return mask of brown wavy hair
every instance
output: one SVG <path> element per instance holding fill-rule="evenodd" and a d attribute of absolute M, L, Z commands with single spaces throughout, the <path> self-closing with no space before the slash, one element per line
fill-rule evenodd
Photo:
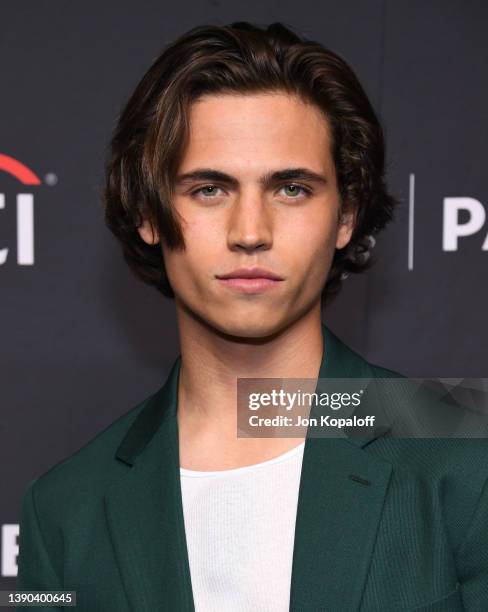
<path fill-rule="evenodd" d="M 262 28 L 244 21 L 225 25 L 202 25 L 193 28 L 165 47 L 146 72 L 120 114 L 110 144 L 105 166 L 106 180 L 102 194 L 106 224 L 120 242 L 125 260 L 136 275 L 168 297 L 175 296 L 167 278 L 160 244 L 150 245 L 143 241 L 137 230 L 144 218 L 148 219 L 169 249 L 184 249 L 184 241 L 178 217 L 172 205 L 173 183 L 188 139 L 190 106 L 198 97 L 208 93 L 229 93 L 284 92 L 294 94 L 316 105 L 328 120 L 332 135 L 332 151 L 343 213 L 353 207 L 357 212 L 355 229 L 349 243 L 344 249 L 336 250 L 322 296 L 323 300 L 337 293 L 344 278 L 369 268 L 374 260 L 370 255 L 375 242 L 374 236 L 391 220 L 396 199 L 388 192 L 385 182 L 385 143 L 382 128 L 365 92 L 354 73 L 342 57 L 317 42 L 302 38 L 288 27 L 278 22 Z"/>

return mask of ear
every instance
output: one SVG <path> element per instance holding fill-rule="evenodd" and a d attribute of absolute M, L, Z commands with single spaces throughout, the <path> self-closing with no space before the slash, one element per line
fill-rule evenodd
<path fill-rule="evenodd" d="M 336 240 L 336 249 L 341 249 L 345 247 L 349 243 L 354 230 L 355 225 L 356 221 L 356 210 L 344 211 L 340 216 L 339 223 Z"/>
<path fill-rule="evenodd" d="M 148 244 L 153 245 L 159 242 L 159 237 L 158 233 L 149 221 L 145 217 L 142 225 L 137 228 L 140 236 L 144 242 Z"/>

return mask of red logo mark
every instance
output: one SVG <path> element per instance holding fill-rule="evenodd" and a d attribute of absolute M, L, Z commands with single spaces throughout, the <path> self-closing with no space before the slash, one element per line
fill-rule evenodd
<path fill-rule="evenodd" d="M 11 175 L 25 185 L 40 185 L 41 181 L 35 173 L 25 165 L 13 158 L 6 155 L 0 154 L 0 171 L 3 171 Z"/>

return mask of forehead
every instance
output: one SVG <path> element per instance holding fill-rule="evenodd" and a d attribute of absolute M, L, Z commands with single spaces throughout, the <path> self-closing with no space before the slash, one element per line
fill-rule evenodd
<path fill-rule="evenodd" d="M 254 168 L 262 170 L 263 165 L 308 166 L 318 171 L 330 168 L 332 164 L 331 153 L 331 137 L 329 123 L 319 108 L 294 95 L 280 92 L 269 92 L 252 94 L 207 94 L 191 104 L 189 118 L 190 125 L 188 146 L 184 153 L 180 170 L 184 172 L 192 167 L 210 163 L 235 169 Z"/>

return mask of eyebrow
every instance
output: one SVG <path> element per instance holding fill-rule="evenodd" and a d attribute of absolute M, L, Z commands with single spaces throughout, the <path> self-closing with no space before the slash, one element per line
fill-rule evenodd
<path fill-rule="evenodd" d="M 258 182 L 266 188 L 272 185 L 282 181 L 288 180 L 292 181 L 297 180 L 306 180 L 323 184 L 328 182 L 325 176 L 306 168 L 287 168 L 280 170 L 266 173 L 259 178 Z M 199 168 L 180 175 L 175 180 L 176 185 L 181 185 L 201 180 L 225 183 L 234 188 L 238 188 L 239 182 L 235 177 L 215 169 L 209 168 Z"/>

